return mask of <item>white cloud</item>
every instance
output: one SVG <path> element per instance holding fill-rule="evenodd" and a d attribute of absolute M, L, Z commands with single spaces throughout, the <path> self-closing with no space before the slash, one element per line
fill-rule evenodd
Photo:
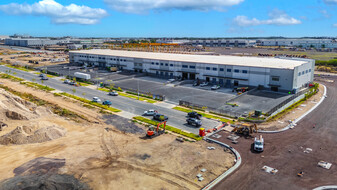
<path fill-rule="evenodd" d="M 332 25 L 333 27 L 337 27 L 337 23 Z"/>
<path fill-rule="evenodd" d="M 42 16 L 46 16 L 51 18 L 52 23 L 59 24 L 94 24 L 98 23 L 101 18 L 107 16 L 107 12 L 105 10 L 98 8 L 91 8 L 87 6 L 80 6 L 75 4 L 71 4 L 67 6 L 62 6 L 64 5 L 58 3 L 54 0 L 42 0 L 33 4 L 25 4 L 27 3 L 21 4 L 13 3 L 5 5 L 0 5 L 0 10 L 8 14 L 13 15 L 29 15 Z"/>
<path fill-rule="evenodd" d="M 322 0 L 327 4 L 337 4 L 337 0 Z"/>
<path fill-rule="evenodd" d="M 104 0 L 105 3 L 109 5 L 112 9 L 123 12 L 131 13 L 135 13 L 137 14 L 146 12 L 150 10 L 175 9 L 184 10 L 198 10 L 205 11 L 213 9 L 214 10 L 222 10 L 224 7 L 236 5 L 244 1 L 245 0 Z"/>
<path fill-rule="evenodd" d="M 256 18 L 249 19 L 248 17 L 244 16 L 241 15 L 234 18 L 234 23 L 239 26 L 248 26 L 267 25 L 292 25 L 301 24 L 301 21 L 289 16 L 284 12 L 276 9 L 269 14 L 269 19 L 264 20 L 260 20 Z"/>

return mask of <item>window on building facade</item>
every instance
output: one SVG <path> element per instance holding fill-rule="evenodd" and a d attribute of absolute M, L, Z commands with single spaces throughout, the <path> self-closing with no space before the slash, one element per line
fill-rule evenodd
<path fill-rule="evenodd" d="M 237 69 L 234 70 L 235 73 L 239 73 L 239 70 Z"/>
<path fill-rule="evenodd" d="M 306 70 L 306 73 L 308 73 L 308 70 Z"/>
<path fill-rule="evenodd" d="M 302 75 L 304 75 L 304 71 L 302 71 Z"/>
<path fill-rule="evenodd" d="M 242 74 L 243 73 L 247 74 L 249 72 L 246 70 L 242 70 Z"/>
<path fill-rule="evenodd" d="M 173 64 L 170 64 L 171 67 L 173 67 Z"/>
<path fill-rule="evenodd" d="M 298 76 L 301 76 L 301 72 L 300 73 L 299 71 Z"/>
<path fill-rule="evenodd" d="M 309 72 L 311 72 L 311 69 L 309 69 Z"/>
<path fill-rule="evenodd" d="M 154 65 L 154 62 L 152 62 L 152 65 Z"/>
<path fill-rule="evenodd" d="M 206 70 L 210 70 L 210 67 L 206 67 Z"/>
<path fill-rule="evenodd" d="M 165 66 L 168 66 L 168 63 L 166 63 Z"/>
<path fill-rule="evenodd" d="M 227 69 L 227 72 L 231 72 L 231 69 Z"/>
<path fill-rule="evenodd" d="M 188 68 L 188 66 L 186 65 L 182 65 L 182 68 Z"/>
<path fill-rule="evenodd" d="M 213 67 L 213 69 L 212 67 L 213 71 L 217 71 L 217 68 Z"/>
<path fill-rule="evenodd" d="M 159 65 L 159 63 L 156 63 L 156 65 Z"/>
<path fill-rule="evenodd" d="M 224 68 L 220 68 L 220 71 L 224 71 Z"/>
<path fill-rule="evenodd" d="M 192 69 L 195 69 L 197 67 L 193 66 L 188 66 Z"/>
<path fill-rule="evenodd" d="M 273 76 L 272 79 L 272 81 L 279 81 L 279 77 L 275 76 Z"/>

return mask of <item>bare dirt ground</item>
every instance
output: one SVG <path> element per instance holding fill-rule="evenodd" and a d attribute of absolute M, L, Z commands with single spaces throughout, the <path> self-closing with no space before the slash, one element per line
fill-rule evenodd
<path fill-rule="evenodd" d="M 337 100 L 337 87 L 336 76 L 331 76 L 323 79 L 333 80 L 335 82 L 322 82 L 327 88 L 327 97 L 322 104 L 302 120 L 298 124 L 295 128 L 281 133 L 273 134 L 262 134 L 265 141 L 265 149 L 263 153 L 257 154 L 250 149 L 253 142 L 253 138 L 240 138 L 238 144 L 232 144 L 235 149 L 239 151 L 242 157 L 242 164 L 239 169 L 232 174 L 217 185 L 214 189 L 273 189 L 277 190 L 290 189 L 288 190 L 312 189 L 319 186 L 328 185 L 336 185 L 337 179 L 337 161 L 336 159 L 337 141 L 336 137 L 337 131 L 336 125 L 337 121 Z M 261 169 L 265 165 L 269 166 L 280 170 L 274 175 L 265 172 Z M 317 166 L 318 162 L 322 160 L 333 164 L 329 170 Z M 222 139 L 216 139 L 228 144 L 232 143 L 226 138 L 229 134 L 221 131 Z M 313 152 L 307 153 L 303 152 L 307 148 L 311 148 Z M 297 172 L 304 172 L 303 177 L 298 177 Z"/>
<path fill-rule="evenodd" d="M 324 88 L 321 84 L 319 87 L 319 92 L 314 95 L 300 105 L 296 108 L 290 111 L 283 115 L 279 118 L 272 121 L 271 121 L 264 123 L 258 125 L 259 129 L 264 130 L 278 130 L 283 128 L 290 124 L 289 120 L 290 121 L 292 121 L 299 117 L 305 113 L 318 103 L 322 96 L 323 96 L 324 90 Z"/>
<path fill-rule="evenodd" d="M 31 53 L 13 50 L 4 48 L 0 48 L 0 58 L 2 58 L 1 62 L 13 64 L 24 65 L 29 65 L 35 67 L 45 66 L 58 64 L 67 63 L 68 63 L 68 55 L 61 53 L 57 52 L 53 53 Z M 65 61 L 56 62 L 52 62 L 51 59 L 58 59 L 61 58 L 65 58 Z M 38 61 L 39 63 L 40 64 L 30 63 L 28 62 L 30 61 Z"/>
<path fill-rule="evenodd" d="M 47 109 L 40 106 L 36 109 L 46 110 L 33 115 L 28 111 L 21 114 L 28 119 L 11 119 L 2 115 L 3 122 L 9 125 L 0 132 L 0 136 L 4 136 L 14 130 L 19 126 L 30 125 L 41 127 L 55 125 L 66 131 L 64 136 L 39 143 L 28 142 L 18 145 L 0 145 L 0 180 L 6 180 L 0 184 L 0 188 L 9 187 L 8 183 L 12 185 L 23 180 L 44 182 L 49 180 L 49 183 L 62 182 L 67 181 L 68 186 L 74 179 L 65 176 L 72 176 L 87 184 L 93 189 L 200 189 L 234 164 L 234 155 L 226 152 L 221 146 L 213 145 L 216 150 L 207 150 L 209 144 L 203 141 L 195 143 L 186 142 L 182 143 L 175 140 L 175 136 L 167 134 L 151 139 L 144 139 L 145 134 L 135 133 L 128 133 L 129 127 L 127 131 L 122 131 L 113 126 L 113 121 L 106 124 L 101 114 L 95 109 L 84 108 L 77 102 L 59 97 L 6 80 L 0 80 L 4 85 L 22 92 L 26 92 L 87 117 L 89 121 L 75 122 L 71 120 L 54 114 Z M 196 176 L 200 172 L 205 179 L 198 183 Z M 42 175 L 38 178 L 25 179 L 31 174 Z M 30 103 L 21 103 L 22 109 Z M 201 172 L 202 167 L 208 170 L 205 172 Z M 6 98 L 1 98 L 0 102 L 5 102 Z M 52 176 L 58 173 L 62 176 Z M 15 179 L 21 175 L 21 179 Z M 82 187 L 78 183 L 76 187 Z"/>

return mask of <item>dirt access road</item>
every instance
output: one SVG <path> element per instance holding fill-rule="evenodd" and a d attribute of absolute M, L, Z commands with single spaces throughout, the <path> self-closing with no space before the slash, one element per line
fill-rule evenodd
<path fill-rule="evenodd" d="M 336 156 L 337 148 L 337 93 L 337 76 L 332 76 L 327 78 L 335 82 L 322 82 L 327 88 L 327 97 L 320 106 L 302 120 L 298 124 L 294 129 L 276 134 L 263 134 L 265 141 L 265 152 L 258 154 L 251 152 L 251 145 L 254 139 L 248 139 L 240 138 L 238 144 L 233 144 L 225 138 L 229 135 L 224 132 L 218 134 L 222 134 L 221 141 L 229 144 L 239 151 L 242 157 L 242 164 L 239 169 L 230 176 L 218 184 L 214 189 L 222 190 L 227 189 L 286 189 L 290 190 L 309 189 L 325 185 L 332 185 L 337 183 L 337 160 Z M 264 165 L 270 166 L 279 170 L 274 176 L 261 170 Z M 318 167 L 317 163 L 321 160 L 332 163 L 332 168 L 328 170 Z M 306 153 L 302 152 L 307 148 L 313 148 L 312 153 Z M 297 172 L 304 171 L 303 177 L 298 177 Z"/>

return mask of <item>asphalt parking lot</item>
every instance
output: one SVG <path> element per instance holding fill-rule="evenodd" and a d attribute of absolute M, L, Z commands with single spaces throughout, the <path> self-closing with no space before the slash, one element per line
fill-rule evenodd
<path fill-rule="evenodd" d="M 150 93 L 154 95 L 165 95 L 165 100 L 178 105 L 180 99 L 181 100 L 219 110 L 228 115 L 236 116 L 248 113 L 255 110 L 260 110 L 263 112 L 267 112 L 278 104 L 287 99 L 291 95 L 284 93 L 279 93 L 268 91 L 252 91 L 232 101 L 229 101 L 237 96 L 236 92 L 232 92 L 232 88 L 221 88 L 215 91 L 210 90 L 211 85 L 203 87 L 197 86 L 192 86 L 192 84 L 179 84 L 180 82 L 176 81 L 172 83 L 167 84 L 167 80 L 148 76 L 143 73 L 114 72 L 114 73 L 103 70 L 88 72 L 77 66 L 70 66 L 66 64 L 48 66 L 48 71 L 55 72 L 64 75 L 74 75 L 75 72 L 84 72 L 90 74 L 92 79 L 96 81 L 108 83 L 113 83 L 116 87 L 120 87 L 125 90 L 131 89 L 136 92 L 138 88 L 141 93 Z M 225 104 L 228 100 L 230 103 L 239 105 L 238 107 L 234 107 Z"/>
<path fill-rule="evenodd" d="M 233 104 L 235 104 L 233 103 L 240 105 L 237 107 L 233 107 L 229 105 L 225 105 L 219 108 L 221 109 L 233 111 L 239 113 L 248 113 L 255 110 L 260 110 L 263 112 L 267 112 L 285 100 L 291 96 L 290 94 L 284 93 L 274 92 L 262 90 L 254 90 L 256 91 L 251 91 L 244 95 L 243 95 L 232 101 L 227 102 Z"/>

